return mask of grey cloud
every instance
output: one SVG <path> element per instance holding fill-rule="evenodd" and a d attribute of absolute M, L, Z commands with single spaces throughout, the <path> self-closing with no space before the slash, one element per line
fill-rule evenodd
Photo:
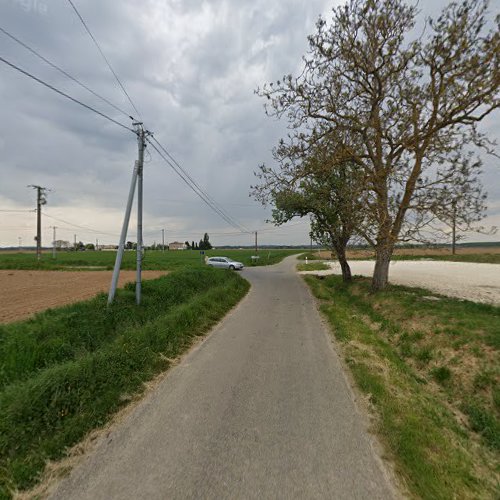
<path fill-rule="evenodd" d="M 76 4 L 155 135 L 203 187 L 236 218 L 251 229 L 263 227 L 270 213 L 248 197 L 249 187 L 254 181 L 254 171 L 261 162 L 272 162 L 270 151 L 280 137 L 286 134 L 285 125 L 264 116 L 262 100 L 253 94 L 257 86 L 298 71 L 317 17 L 331 8 L 332 0 L 283 0 L 272 2 L 261 0 L 148 0 L 144 1 L 78 0 Z M 53 188 L 47 209 L 64 218 L 64 210 L 76 218 L 85 210 L 85 221 L 72 219 L 77 224 L 91 225 L 109 233 L 118 233 L 136 150 L 135 137 L 1 65 L 0 70 L 0 99 L 3 119 L 0 123 L 0 200 L 9 206 L 32 208 L 34 199 L 26 184 L 39 183 Z M 133 111 L 67 2 L 32 0 L 1 0 L 0 5 L 0 25 L 9 30 L 129 113 Z M 210 211 L 158 157 L 149 147 L 152 160 L 145 168 L 146 209 L 145 230 L 148 234 L 167 226 L 169 238 L 199 239 L 203 232 L 231 232 L 235 231 Z M 64 90 L 127 124 L 128 119 L 61 76 L 0 34 L 0 53 Z M 262 242 L 308 242 L 307 223 L 262 234 Z M 251 243 L 251 236 L 216 237 L 216 243 Z M 17 232 L 0 232 L 0 245 L 17 243 Z M 488 162 L 485 175 L 491 186 L 498 177 L 496 164 Z M 500 199 L 498 188 L 489 189 L 493 201 Z M 432 1 L 423 0 L 422 9 L 430 12 Z M 4 214 L 0 214 L 0 225 L 12 225 Z M 495 117 L 489 126 L 494 128 L 498 121 Z M 92 234 L 81 233 L 91 241 Z"/>

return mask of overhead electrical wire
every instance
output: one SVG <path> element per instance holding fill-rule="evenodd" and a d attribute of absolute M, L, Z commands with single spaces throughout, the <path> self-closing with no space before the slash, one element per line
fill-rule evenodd
<path fill-rule="evenodd" d="M 232 217 L 205 191 L 198 184 L 189 173 L 185 170 L 156 138 L 152 137 L 157 146 L 148 139 L 148 141 L 163 159 L 177 174 L 202 200 L 208 206 L 221 217 L 224 221 L 237 230 L 239 234 L 252 233 L 247 228 Z M 111 122 L 136 134 L 136 131 L 89 105 L 73 97 L 0 56 L 0 61 L 66 98 L 99 115 Z M 34 49 L 17 38 L 6 30 L 0 27 L 0 31 L 61 73 L 124 115 L 134 120 L 134 118 L 107 99 L 101 96 L 67 72 L 43 56 Z M 100 53 L 121 89 L 138 115 L 142 118 L 141 114 L 135 105 L 127 91 L 102 50 L 97 40 L 94 36 L 72 0 L 67 0 L 71 6 Z M 96 231 L 82 226 L 74 225 L 92 231 Z M 51 217 L 57 220 L 64 220 Z"/>
<path fill-rule="evenodd" d="M 88 105 L 64 92 L 58 89 L 52 85 L 24 70 L 18 66 L 10 62 L 4 58 L 0 56 L 0 61 L 46 87 L 87 109 L 97 114 L 111 122 L 135 134 L 137 133 L 131 128 L 123 124 L 102 112 L 99 111 L 92 106 Z"/>
<path fill-rule="evenodd" d="M 184 170 L 180 168 L 169 159 L 163 153 L 151 140 L 147 139 L 148 142 L 160 156 L 177 174 L 195 194 L 201 198 L 204 202 L 226 222 L 241 233 L 250 233 L 248 230 L 235 221 L 216 205 L 204 191 L 195 183 L 190 179 L 192 179 Z"/>
<path fill-rule="evenodd" d="M 37 211 L 35 209 L 27 210 L 23 210 L 5 209 L 0 209 L 0 212 L 17 213 L 24 213 L 33 212 Z"/>
<path fill-rule="evenodd" d="M 60 218 L 50 215 L 45 212 L 42 212 L 44 216 L 57 221 L 65 224 L 69 226 L 77 228 L 86 230 L 87 231 L 99 234 L 102 234 L 110 236 L 119 236 L 118 234 L 101 231 L 91 228 L 87 226 L 78 225 Z"/>
<path fill-rule="evenodd" d="M 42 55 L 34 49 L 27 44 L 16 37 L 6 30 L 0 26 L 0 31 L 8 37 L 20 45 L 50 66 L 58 71 L 62 74 L 76 83 L 96 97 L 103 101 L 128 118 L 133 119 L 129 114 L 109 100 L 96 92 L 66 71 Z"/>
<path fill-rule="evenodd" d="M 204 191 L 190 175 L 176 160 L 166 149 L 165 147 L 161 145 L 157 139 L 153 135 L 152 138 L 156 143 L 162 150 L 171 160 L 189 179 L 196 187 L 198 189 L 203 192 L 208 199 L 221 211 L 225 213 L 227 217 L 231 219 L 237 226 L 245 232 L 250 232 L 246 227 L 241 224 L 228 214 L 208 193 Z"/>
<path fill-rule="evenodd" d="M 175 159 L 159 142 L 153 135 L 152 139 L 176 166 L 189 180 L 193 184 L 197 190 L 201 192 L 208 201 L 217 208 L 217 210 L 224 213 L 226 217 L 232 221 L 231 225 L 238 228 L 242 232 L 246 233 L 250 232 L 246 227 L 237 221 L 226 212 L 207 192 L 202 189 L 199 185 L 190 175 Z"/>
<path fill-rule="evenodd" d="M 96 46 L 102 57 L 106 63 L 109 69 L 115 78 L 121 89 L 129 101 L 133 108 L 136 112 L 138 116 L 142 118 L 141 114 L 135 105 L 116 73 L 105 55 L 96 39 L 90 30 L 87 24 L 83 18 L 75 5 L 71 0 L 67 0 L 73 9 L 83 25 L 86 31 Z"/>

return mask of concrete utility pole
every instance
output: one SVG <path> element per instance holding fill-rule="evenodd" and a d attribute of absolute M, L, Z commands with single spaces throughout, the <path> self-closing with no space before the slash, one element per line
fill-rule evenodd
<path fill-rule="evenodd" d="M 138 179 L 137 186 L 138 191 L 137 206 L 138 211 L 137 214 L 137 230 L 136 273 L 136 303 L 138 306 L 141 302 L 142 280 L 142 259 L 143 237 L 142 231 L 143 207 L 143 164 L 145 144 L 145 134 L 141 124 L 138 131 L 138 170 L 137 175 Z"/>
<path fill-rule="evenodd" d="M 145 138 L 148 133 L 143 128 L 141 122 L 135 122 L 136 131 L 138 142 L 138 159 L 135 163 L 128 197 L 127 204 L 120 237 L 119 245 L 114 267 L 111 285 L 108 296 L 108 305 L 113 302 L 116 291 L 125 244 L 136 185 L 138 183 L 138 212 L 137 235 L 137 261 L 136 284 L 136 302 L 140 305 L 141 295 L 142 248 L 142 194 L 143 185 L 142 181 L 143 175 L 143 164 L 145 144 Z"/>
<path fill-rule="evenodd" d="M 19 248 L 19 252 L 21 252 L 22 244 L 22 238 L 20 237 L 18 237 Z"/>
<path fill-rule="evenodd" d="M 56 226 L 52 226 L 53 232 L 53 250 L 52 255 L 53 259 L 56 259 L 56 231 L 57 227 Z"/>
<path fill-rule="evenodd" d="M 97 237 L 96 239 L 96 243 L 95 250 L 98 251 L 99 249 L 99 245 Z"/>
<path fill-rule="evenodd" d="M 36 185 L 31 185 L 27 186 L 37 190 L 37 210 L 36 208 L 37 216 L 37 235 L 35 239 L 37 243 L 36 248 L 37 260 L 39 261 L 41 258 L 41 248 L 42 244 L 41 231 L 41 207 L 47 203 L 46 198 L 46 194 L 48 190 L 47 188 Z"/>
<path fill-rule="evenodd" d="M 165 250 L 165 242 L 164 235 L 165 231 L 166 230 L 162 229 L 162 252 L 166 251 Z"/>
<path fill-rule="evenodd" d="M 258 251 L 258 238 L 257 231 L 255 231 L 255 251 L 256 255 Z"/>
<path fill-rule="evenodd" d="M 76 252 L 77 248 L 77 236 L 78 235 L 74 234 L 74 249 Z"/>

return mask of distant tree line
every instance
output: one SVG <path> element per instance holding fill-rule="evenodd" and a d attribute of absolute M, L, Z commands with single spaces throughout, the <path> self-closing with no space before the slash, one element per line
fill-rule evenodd
<path fill-rule="evenodd" d="M 199 244 L 192 240 L 191 244 L 187 241 L 186 240 L 185 245 L 187 249 L 200 250 L 209 250 L 213 248 L 209 240 L 209 236 L 208 233 L 205 233 L 202 239 L 199 240 Z"/>

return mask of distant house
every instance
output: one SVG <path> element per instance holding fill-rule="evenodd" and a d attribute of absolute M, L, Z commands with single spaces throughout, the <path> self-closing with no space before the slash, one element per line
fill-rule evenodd
<path fill-rule="evenodd" d="M 168 246 L 169 250 L 185 250 L 186 248 L 186 247 L 185 243 L 179 242 L 175 241 L 177 242 L 170 242 Z"/>
<path fill-rule="evenodd" d="M 118 246 L 116 245 L 99 245 L 99 250 L 108 251 L 113 251 L 118 249 Z"/>

